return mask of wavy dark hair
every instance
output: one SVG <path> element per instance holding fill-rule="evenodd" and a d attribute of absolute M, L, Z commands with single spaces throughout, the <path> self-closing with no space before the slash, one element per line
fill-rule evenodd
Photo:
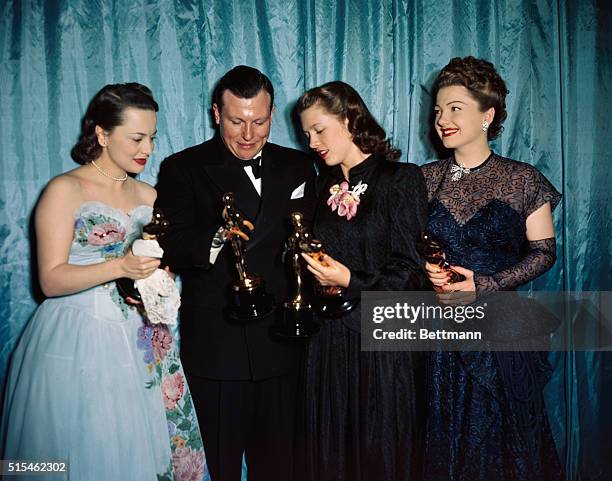
<path fill-rule="evenodd" d="M 116 127 L 122 124 L 124 110 L 129 107 L 157 112 L 159 108 L 149 88 L 139 83 L 126 83 L 124 84 L 109 84 L 102 88 L 92 99 L 81 122 L 81 130 L 78 140 L 71 150 L 71 157 L 78 163 L 83 165 L 88 163 L 100 156 L 102 149 L 97 139 L 95 127 L 99 126 L 109 133 Z"/>
<path fill-rule="evenodd" d="M 300 97 L 296 105 L 295 111 L 297 115 L 309 108 L 316 105 L 320 106 L 328 112 L 341 120 L 348 119 L 348 129 L 352 137 L 352 141 L 363 153 L 380 155 L 389 160 L 396 160 L 401 156 L 401 151 L 392 147 L 390 140 L 386 138 L 385 130 L 379 124 L 368 109 L 363 100 L 355 89 L 343 81 L 333 81 L 307 91 Z"/>
<path fill-rule="evenodd" d="M 441 71 L 434 84 L 434 99 L 441 88 L 458 85 L 465 87 L 471 95 L 478 103 L 482 112 L 492 107 L 495 109 L 495 116 L 487 132 L 488 141 L 496 138 L 503 130 L 503 123 L 507 116 L 505 98 L 509 92 L 504 81 L 495 69 L 492 63 L 482 59 L 478 59 L 472 56 L 462 58 L 458 57 L 452 59 Z"/>
<path fill-rule="evenodd" d="M 223 106 L 223 93 L 227 90 L 239 98 L 246 99 L 250 99 L 256 97 L 262 90 L 268 93 L 271 99 L 270 106 L 271 110 L 274 104 L 274 88 L 269 78 L 264 74 L 255 68 L 243 65 L 238 65 L 223 75 L 216 85 L 213 94 L 213 103 L 217 105 L 220 112 Z"/>

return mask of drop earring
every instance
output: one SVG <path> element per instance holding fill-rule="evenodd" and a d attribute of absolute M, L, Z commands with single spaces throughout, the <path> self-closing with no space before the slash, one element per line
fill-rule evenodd
<path fill-rule="evenodd" d="M 489 127 L 489 123 L 485 120 L 484 122 L 483 120 L 482 127 L 482 131 L 485 132 L 487 131 Z"/>

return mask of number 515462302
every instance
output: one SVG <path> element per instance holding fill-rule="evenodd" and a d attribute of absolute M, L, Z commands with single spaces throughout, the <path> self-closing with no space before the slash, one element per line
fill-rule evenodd
<path fill-rule="evenodd" d="M 38 473 L 42 474 L 47 473 L 66 473 L 68 470 L 68 463 L 63 461 L 49 460 L 45 460 L 41 461 L 37 460 L 0 460 L 0 474 L 5 475 L 34 474 Z"/>

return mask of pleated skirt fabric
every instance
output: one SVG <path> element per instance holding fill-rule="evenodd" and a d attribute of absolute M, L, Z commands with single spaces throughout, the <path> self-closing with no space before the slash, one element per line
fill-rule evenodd
<path fill-rule="evenodd" d="M 296 479 L 300 481 L 412 481 L 420 479 L 422 450 L 423 446 L 424 399 L 422 357 L 421 353 L 401 352 L 362 352 L 360 348 L 360 334 L 347 328 L 340 320 L 324 321 L 320 332 L 307 346 L 303 367 L 303 379 L 297 448 Z"/>

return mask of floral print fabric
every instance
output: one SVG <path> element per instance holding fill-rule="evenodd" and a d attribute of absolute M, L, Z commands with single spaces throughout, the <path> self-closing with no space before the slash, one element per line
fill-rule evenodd
<path fill-rule="evenodd" d="M 145 387 L 149 389 L 160 388 L 168 422 L 168 428 L 171 444 L 173 478 L 169 472 L 157 477 L 159 481 L 168 481 L 173 479 L 177 481 L 198 481 L 202 479 L 205 471 L 203 447 L 192 399 L 187 388 L 176 345 L 173 341 L 173 335 L 168 326 L 161 324 L 144 324 L 138 331 L 137 346 L 143 353 L 143 360 L 151 376 Z"/>
<path fill-rule="evenodd" d="M 163 404 L 167 421 L 171 455 L 166 472 L 157 475 L 158 481 L 200 481 L 208 478 L 202 441 L 191 395 L 188 389 L 179 356 L 178 345 L 174 341 L 174 334 L 166 325 L 160 324 L 153 325 L 142 317 L 142 323 L 137 332 L 137 337 L 134 341 L 136 347 L 141 353 L 147 376 L 143 381 L 143 389 L 157 391 Z M 94 259 L 110 260 L 123 256 L 125 251 L 135 239 L 140 237 L 140 228 L 134 228 L 130 224 L 133 218 L 121 211 L 94 201 L 89 209 L 81 209 L 75 220 L 74 243 L 79 246 Z M 114 304 L 119 308 L 126 320 L 133 310 L 119 294 L 116 287 L 114 283 L 105 285 Z"/>
<path fill-rule="evenodd" d="M 113 215 L 85 210 L 81 210 L 80 215 L 75 219 L 74 230 L 74 243 L 105 261 L 115 259 L 123 256 L 126 248 L 141 234 L 137 231 L 132 231 L 129 236 L 126 228 L 121 222 L 116 214 Z M 120 310 L 124 318 L 128 317 L 128 306 L 117 290 L 115 283 L 111 283 L 109 295 Z M 97 205 L 97 202 L 92 204 Z"/>

